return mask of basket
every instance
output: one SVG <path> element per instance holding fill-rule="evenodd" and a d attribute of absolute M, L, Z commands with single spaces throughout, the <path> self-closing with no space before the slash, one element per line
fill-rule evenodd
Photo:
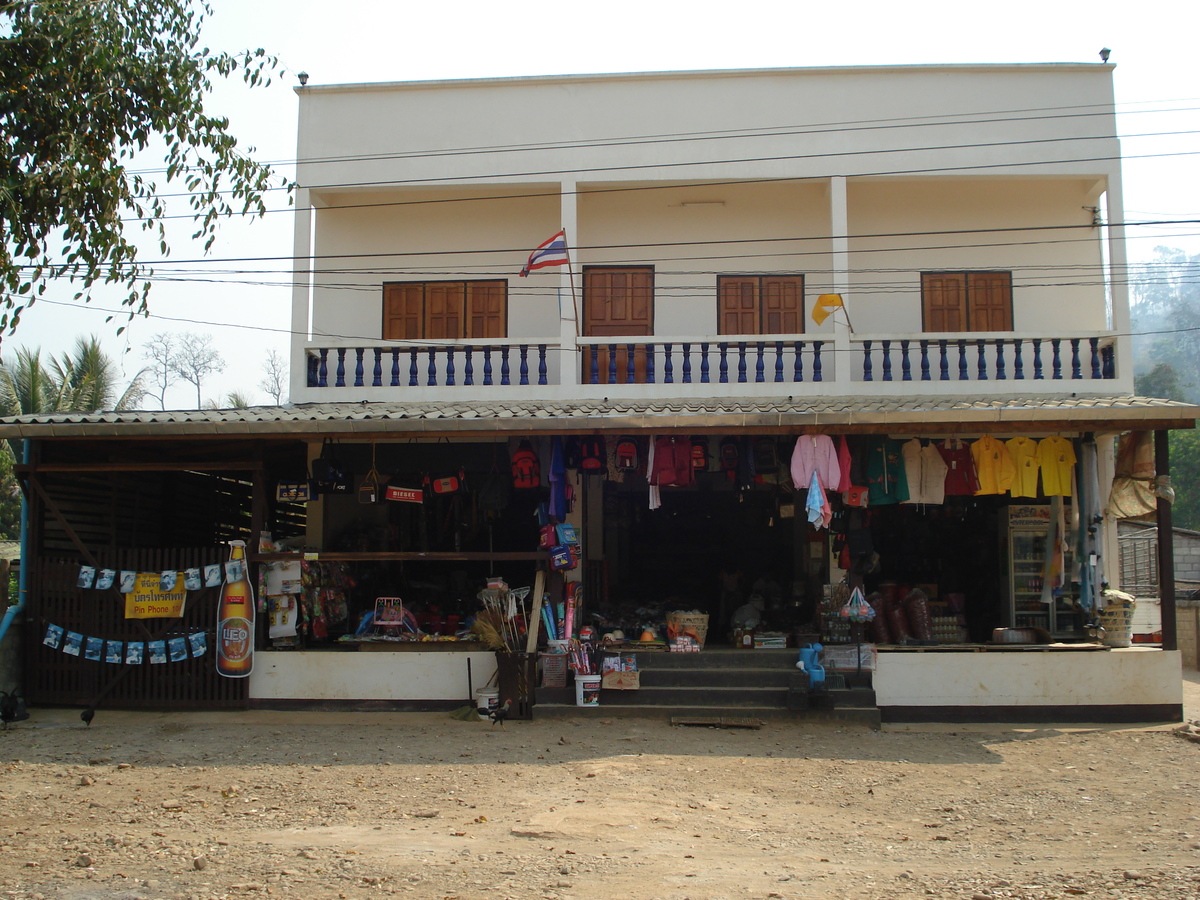
<path fill-rule="evenodd" d="M 1104 635 L 1101 639 L 1101 643 L 1109 647 L 1119 648 L 1130 647 L 1132 643 L 1132 627 L 1135 604 L 1114 604 L 1099 610 L 1097 614 L 1097 621 L 1104 630 Z"/>
<path fill-rule="evenodd" d="M 700 647 L 704 646 L 708 628 L 709 616 L 705 614 L 699 614 L 680 612 L 669 612 L 666 616 L 667 634 L 680 636 L 693 633 Z"/>
<path fill-rule="evenodd" d="M 567 684 L 567 665 L 568 655 L 564 653 L 541 653 L 542 668 L 541 686 L 549 688 L 565 688 Z"/>

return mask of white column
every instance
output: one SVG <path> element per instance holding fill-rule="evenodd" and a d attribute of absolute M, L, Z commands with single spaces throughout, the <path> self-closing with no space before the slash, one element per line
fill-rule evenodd
<path fill-rule="evenodd" d="M 850 330 L 847 322 L 852 301 L 849 295 L 849 231 L 847 201 L 847 181 L 845 176 L 832 176 L 829 182 L 831 234 L 832 276 L 834 292 L 842 295 L 845 315 L 834 313 L 835 383 L 849 386 L 851 373 Z"/>
<path fill-rule="evenodd" d="M 307 364 L 305 350 L 307 345 L 311 314 L 312 264 L 312 233 L 313 215 L 309 189 L 297 188 L 295 200 L 293 254 L 293 277 L 289 378 L 289 398 L 292 403 L 309 399 L 306 393 L 307 377 Z"/>
<path fill-rule="evenodd" d="M 583 325 L 576 317 L 581 313 L 582 297 L 575 292 L 582 289 L 582 276 L 578 254 L 577 183 L 572 180 L 562 180 L 560 190 L 561 226 L 565 230 L 571 262 L 569 267 L 560 267 L 559 298 L 560 332 L 560 383 L 565 386 L 579 384 L 579 359 L 577 351 L 577 336 Z"/>
<path fill-rule="evenodd" d="M 1124 224 L 1107 226 L 1109 266 L 1108 278 L 1112 307 L 1112 329 L 1116 337 L 1116 349 L 1115 354 L 1116 376 L 1113 393 L 1133 392 L 1133 371 L 1130 304 L 1128 287 L 1129 273 Z M 1106 196 L 1107 217 L 1110 223 L 1123 223 L 1125 216 L 1122 192 L 1122 180 L 1119 168 L 1108 176 Z"/>

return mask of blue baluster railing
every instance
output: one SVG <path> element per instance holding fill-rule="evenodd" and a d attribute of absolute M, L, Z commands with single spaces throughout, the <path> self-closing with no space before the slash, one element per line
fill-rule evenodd
<path fill-rule="evenodd" d="M 646 365 L 645 377 L 647 385 L 655 383 L 656 375 L 655 350 L 655 345 L 649 344 L 645 347 Z M 666 353 L 669 360 L 670 354 L 670 345 L 666 345 Z"/>
<path fill-rule="evenodd" d="M 373 352 L 372 386 L 377 387 L 382 387 L 382 364 L 383 348 L 375 348 Z"/>
<path fill-rule="evenodd" d="M 1043 364 L 1041 354 L 1041 339 L 1032 339 L 1034 359 L 1034 380 L 1044 380 Z"/>
<path fill-rule="evenodd" d="M 518 347 L 519 353 L 519 385 L 529 385 L 528 345 L 522 344 Z"/>
<path fill-rule="evenodd" d="M 1062 380 L 1062 373 L 1060 339 L 1051 339 L 1052 351 L 1052 380 Z"/>
<path fill-rule="evenodd" d="M 358 387 L 363 387 L 364 371 L 364 354 L 365 348 L 356 348 L 355 355 L 355 369 L 353 386 Z"/>
<path fill-rule="evenodd" d="M 793 382 L 799 383 L 803 381 L 803 354 L 804 342 L 796 341 L 794 344 Z"/>
<path fill-rule="evenodd" d="M 418 367 L 418 351 L 414 347 L 410 352 L 409 382 L 409 386 L 413 387 L 417 386 L 419 382 Z"/>
<path fill-rule="evenodd" d="M 872 341 L 868 340 L 862 341 L 863 349 L 863 381 L 868 382 L 873 381 Z"/>
<path fill-rule="evenodd" d="M 548 372 L 547 359 L 547 344 L 538 344 L 538 385 L 546 385 Z"/>
<path fill-rule="evenodd" d="M 691 344 L 686 342 L 681 345 L 682 353 L 682 383 L 688 384 L 692 383 L 692 375 Z"/>
<path fill-rule="evenodd" d="M 709 342 L 701 342 L 701 383 L 710 383 Z"/>
<path fill-rule="evenodd" d="M 391 361 L 390 386 L 397 387 L 400 385 L 400 365 L 399 361 L 400 355 L 400 348 L 392 348 L 391 353 Z"/>
<path fill-rule="evenodd" d="M 626 362 L 625 383 L 630 384 L 636 383 L 636 373 L 635 369 L 636 355 L 635 344 L 626 344 Z"/>
<path fill-rule="evenodd" d="M 606 383 L 611 384 L 617 383 L 617 344 L 608 344 L 608 351 L 609 355 L 608 364 L 608 379 Z"/>
<path fill-rule="evenodd" d="M 664 363 L 663 382 L 667 384 L 674 383 L 674 370 L 672 356 L 673 345 L 669 343 L 664 344 Z"/>
<path fill-rule="evenodd" d="M 901 357 L 902 381 L 908 382 L 912 380 L 910 356 L 910 340 L 901 340 Z"/>
<path fill-rule="evenodd" d="M 486 386 L 493 386 L 492 348 L 488 345 L 484 350 L 483 383 Z"/>
<path fill-rule="evenodd" d="M 504 345 L 501 349 L 501 386 L 508 386 L 511 384 L 510 347 Z"/>
<path fill-rule="evenodd" d="M 883 381 L 888 382 L 892 381 L 891 341 L 886 339 L 881 341 L 881 348 L 883 368 L 882 369 Z"/>
<path fill-rule="evenodd" d="M 1013 341 L 1014 357 L 1014 379 L 1019 380 L 1024 380 L 1024 370 L 1022 354 L 1023 341 L 1020 338 Z"/>
<path fill-rule="evenodd" d="M 346 368 L 345 364 L 346 348 L 337 348 L 337 361 L 335 375 L 335 387 L 345 387 L 345 376 Z"/>
<path fill-rule="evenodd" d="M 969 376 L 967 358 L 967 342 L 964 338 L 957 341 L 959 361 L 958 362 L 958 380 L 962 381 L 969 380 Z"/>
<path fill-rule="evenodd" d="M 817 382 L 822 382 L 823 378 L 822 369 L 822 359 L 821 354 L 824 341 L 813 341 L 812 381 Z"/>
<path fill-rule="evenodd" d="M 977 378 L 981 381 L 988 380 L 987 366 L 985 348 L 985 341 L 981 339 L 976 339 L 977 355 Z"/>
<path fill-rule="evenodd" d="M 738 356 L 738 383 L 747 383 L 747 346 L 745 342 L 737 342 Z"/>
<path fill-rule="evenodd" d="M 1091 378 L 1099 380 L 1102 376 L 1102 371 L 1099 350 L 1099 339 L 1095 337 L 1089 339 L 1090 357 L 1090 366 Z"/>
<path fill-rule="evenodd" d="M 427 384 L 429 386 L 436 386 L 437 382 L 436 373 L 436 350 L 433 348 L 428 348 Z"/>
<path fill-rule="evenodd" d="M 773 381 L 776 383 L 782 383 L 784 379 L 783 376 L 783 363 L 784 343 L 781 341 L 775 341 L 775 355 L 774 376 Z"/>
<path fill-rule="evenodd" d="M 727 357 L 728 351 L 728 342 L 720 342 L 718 345 L 720 354 L 719 361 L 719 383 L 728 383 L 728 361 Z"/>
<path fill-rule="evenodd" d="M 454 386 L 456 382 L 455 355 L 455 348 L 449 346 L 446 350 L 447 360 L 445 374 L 445 382 L 446 386 Z"/>
<path fill-rule="evenodd" d="M 929 357 L 929 340 L 922 339 L 920 342 L 920 381 L 931 381 L 931 376 Z"/>
<path fill-rule="evenodd" d="M 940 358 L 939 365 L 939 380 L 945 381 L 950 380 L 949 367 L 948 340 L 943 339 L 938 341 Z"/>
<path fill-rule="evenodd" d="M 995 339 L 995 378 L 998 380 L 1007 380 L 1005 357 L 1004 353 L 1005 349 L 1005 341 L 1001 339 Z"/>
<path fill-rule="evenodd" d="M 765 342 L 760 341 L 756 343 L 755 370 L 755 374 L 754 383 L 765 383 L 765 364 L 764 360 L 765 352 Z"/>
<path fill-rule="evenodd" d="M 1082 378 L 1081 362 L 1079 350 L 1080 344 L 1080 339 L 1070 339 L 1071 355 L 1071 379 L 1078 379 Z"/>
<path fill-rule="evenodd" d="M 463 382 L 464 386 L 470 386 L 474 385 L 474 348 L 468 345 L 464 349 L 464 378 Z"/>

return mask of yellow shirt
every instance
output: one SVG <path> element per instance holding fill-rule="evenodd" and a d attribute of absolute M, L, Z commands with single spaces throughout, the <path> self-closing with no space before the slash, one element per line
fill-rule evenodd
<path fill-rule="evenodd" d="M 997 494 L 1008 491 L 1014 480 L 1016 473 L 1016 468 L 1005 444 L 990 436 L 984 436 L 972 444 L 971 449 L 979 485 L 976 495 Z"/>
<path fill-rule="evenodd" d="M 1073 496 L 1072 480 L 1072 472 L 1076 459 L 1071 441 L 1061 437 L 1049 437 L 1039 441 L 1037 454 L 1041 469 L 1043 493 L 1047 496 Z"/>
<path fill-rule="evenodd" d="M 1038 443 L 1029 437 L 1017 437 L 1005 442 L 1017 470 L 1010 492 L 1013 497 L 1037 498 L 1038 490 L 1039 459 L 1037 455 Z"/>

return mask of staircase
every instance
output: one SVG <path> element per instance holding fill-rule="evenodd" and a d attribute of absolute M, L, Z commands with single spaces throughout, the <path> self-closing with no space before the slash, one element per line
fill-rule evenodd
<path fill-rule="evenodd" d="M 879 728 L 880 718 L 868 672 L 830 675 L 828 690 L 810 691 L 807 676 L 796 668 L 796 650 L 750 650 L 716 647 L 698 653 L 636 652 L 640 675 L 640 689 L 631 691 L 602 690 L 599 707 L 577 707 L 573 684 L 565 688 L 537 688 L 534 718 L 555 716 L 622 717 L 652 717 L 679 720 L 714 719 L 719 721 L 688 724 L 721 724 L 720 719 L 760 720 L 769 718 L 847 723 Z"/>

